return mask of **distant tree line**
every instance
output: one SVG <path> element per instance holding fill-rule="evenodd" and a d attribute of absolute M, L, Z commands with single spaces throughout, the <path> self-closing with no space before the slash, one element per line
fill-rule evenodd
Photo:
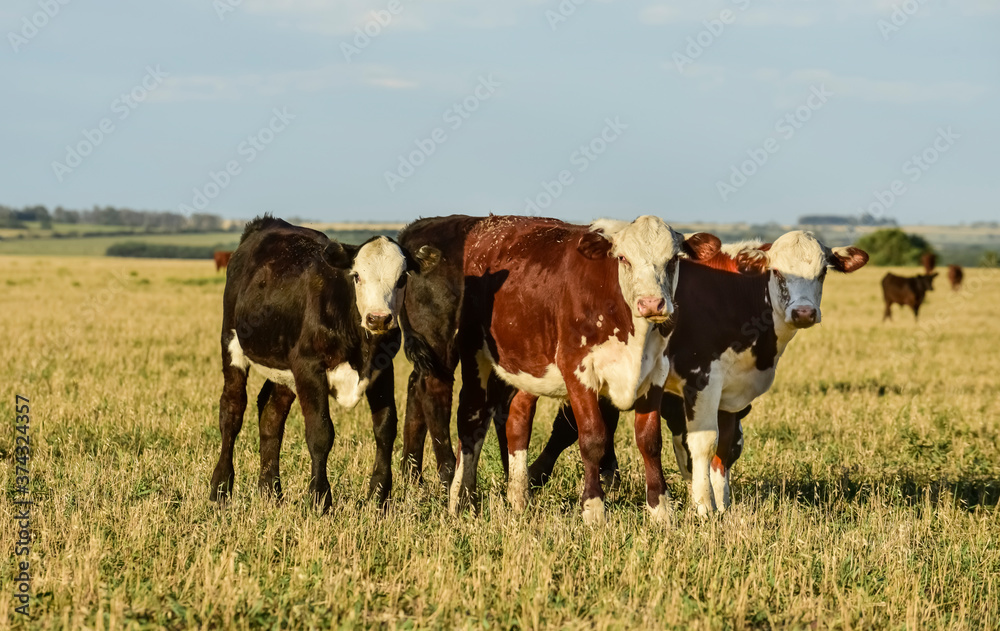
<path fill-rule="evenodd" d="M 868 226 L 896 226 L 897 222 L 893 219 L 889 218 L 877 218 L 869 214 L 864 214 L 858 217 L 843 215 L 835 215 L 818 214 L 814 215 L 803 215 L 798 218 L 799 225 L 810 225 L 814 226 L 825 225 L 849 225 L 853 226 L 857 225 Z"/>
<path fill-rule="evenodd" d="M 139 211 L 127 208 L 118 208 L 111 206 L 95 206 L 90 210 L 69 210 L 57 205 L 51 212 L 45 205 L 28 206 L 18 209 L 0 205 L 0 228 L 26 228 L 26 222 L 39 222 L 42 229 L 52 229 L 53 223 L 68 224 L 87 224 L 105 226 L 119 226 L 136 230 L 167 232 L 203 232 L 223 230 L 224 219 L 217 215 L 202 213 L 187 215 L 174 212 L 158 211 Z M 232 230 L 239 230 L 239 226 L 234 226 Z"/>
<path fill-rule="evenodd" d="M 1000 258 L 996 252 L 979 245 L 949 245 L 936 250 L 920 235 L 906 233 L 898 229 L 881 229 L 862 236 L 855 244 L 869 254 L 871 264 L 881 266 L 919 266 L 921 255 L 927 252 L 937 255 L 939 265 L 957 264 L 964 266 L 997 267 Z"/>
<path fill-rule="evenodd" d="M 153 244 L 144 242 L 130 241 L 113 244 L 106 249 L 106 256 L 116 257 L 145 258 L 194 259 L 212 259 L 214 251 L 221 250 L 233 250 L 237 244 L 217 244 L 213 246 L 192 246 L 172 244 Z"/>

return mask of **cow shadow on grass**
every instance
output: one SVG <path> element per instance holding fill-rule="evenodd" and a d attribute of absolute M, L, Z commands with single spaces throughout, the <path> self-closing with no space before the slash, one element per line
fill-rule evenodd
<path fill-rule="evenodd" d="M 815 507 L 840 502 L 865 506 L 875 501 L 904 505 L 908 507 L 926 505 L 936 507 L 946 505 L 973 511 L 980 507 L 993 508 L 1000 504 L 1000 479 L 983 476 L 970 476 L 953 479 L 945 476 L 933 479 L 905 472 L 881 479 L 863 478 L 846 468 L 837 479 L 796 479 L 762 478 L 733 482 L 734 503 L 775 499 L 796 502 L 803 505 Z"/>
<path fill-rule="evenodd" d="M 983 476 L 968 476 L 955 479 L 944 477 L 934 479 L 910 473 L 899 473 L 891 478 L 875 479 L 845 468 L 837 478 L 820 479 L 765 477 L 736 480 L 732 481 L 733 506 L 766 504 L 770 502 L 793 503 L 810 508 L 830 507 L 836 503 L 863 506 L 876 503 L 908 508 L 928 506 L 934 508 L 948 506 L 973 512 L 979 509 L 993 509 L 1000 504 L 1000 479 Z M 642 484 L 623 482 L 623 488 L 606 496 L 606 504 L 609 510 L 640 510 L 646 505 Z M 567 514 L 579 510 L 579 496 L 567 489 L 535 490 L 537 502 L 539 493 L 546 494 L 545 502 L 556 505 Z M 691 508 L 687 484 L 678 479 L 668 484 L 675 504 L 680 511 Z"/>

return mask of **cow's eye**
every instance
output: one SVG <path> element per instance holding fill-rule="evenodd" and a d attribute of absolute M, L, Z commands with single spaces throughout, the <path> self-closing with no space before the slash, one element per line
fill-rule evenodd
<path fill-rule="evenodd" d="M 407 274 L 402 274 L 404 275 L 401 275 L 396 285 L 396 289 L 400 289 L 404 287 L 407 281 Z"/>
<path fill-rule="evenodd" d="M 361 280 L 360 275 L 356 273 L 352 273 L 353 281 L 354 279 L 355 284 L 360 284 Z"/>
<path fill-rule="evenodd" d="M 619 261 L 626 265 L 630 267 L 631 265 L 627 258 L 623 255 L 620 255 L 617 257 Z"/>

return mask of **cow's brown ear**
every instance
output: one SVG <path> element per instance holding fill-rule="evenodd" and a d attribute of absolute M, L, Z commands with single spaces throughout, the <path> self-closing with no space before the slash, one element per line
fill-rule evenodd
<path fill-rule="evenodd" d="M 441 253 L 439 249 L 429 245 L 423 245 L 413 255 L 416 265 L 411 267 L 411 271 L 415 271 L 421 274 L 428 272 L 438 265 L 441 259 Z"/>
<path fill-rule="evenodd" d="M 333 267 L 340 269 L 345 269 L 350 268 L 358 250 L 358 246 L 349 245 L 333 241 L 324 249 L 323 256 L 327 263 Z"/>
<path fill-rule="evenodd" d="M 719 253 L 721 249 L 721 240 L 713 234 L 700 232 L 695 234 L 685 240 L 683 244 L 683 250 L 691 259 L 702 261 L 710 259 Z"/>
<path fill-rule="evenodd" d="M 846 273 L 852 272 L 862 267 L 868 262 L 869 258 L 868 254 L 864 251 L 856 247 L 851 246 L 849 247 L 832 248 L 829 263 L 832 268 L 838 271 Z"/>
<path fill-rule="evenodd" d="M 578 250 L 585 257 L 591 259 L 598 259 L 606 257 L 610 254 L 612 245 L 609 240 L 598 232 L 588 231 L 581 238 Z"/>
<path fill-rule="evenodd" d="M 745 275 L 752 276 L 756 276 L 764 274 L 768 270 L 769 260 L 767 252 L 761 247 L 740 251 L 734 258 L 738 272 Z"/>

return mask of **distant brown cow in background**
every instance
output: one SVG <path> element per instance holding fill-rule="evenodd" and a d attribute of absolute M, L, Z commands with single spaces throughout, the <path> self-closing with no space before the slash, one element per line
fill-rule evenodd
<path fill-rule="evenodd" d="M 920 260 L 921 264 L 925 271 L 925 274 L 930 274 L 935 269 L 936 265 L 936 255 L 931 252 L 926 252 L 921 255 Z"/>
<path fill-rule="evenodd" d="M 948 265 L 948 278 L 953 291 L 958 291 L 961 287 L 964 276 L 964 272 L 962 267 L 955 264 Z"/>
<path fill-rule="evenodd" d="M 230 259 L 232 255 L 232 251 L 215 251 L 213 255 L 217 273 L 221 268 L 225 268 L 228 266 Z"/>
<path fill-rule="evenodd" d="M 913 277 L 905 277 L 897 276 L 888 272 L 882 280 L 882 285 L 885 303 L 885 310 L 883 320 L 891 318 L 891 304 L 898 304 L 912 307 L 916 319 L 927 291 L 933 290 L 932 281 L 939 274 L 920 275 Z"/>

